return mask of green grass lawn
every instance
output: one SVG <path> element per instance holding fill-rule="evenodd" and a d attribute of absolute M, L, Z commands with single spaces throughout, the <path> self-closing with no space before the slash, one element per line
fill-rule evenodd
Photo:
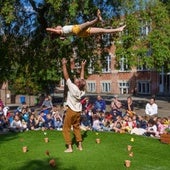
<path fill-rule="evenodd" d="M 52 169 L 61 170 L 122 170 L 126 169 L 135 170 L 170 170 L 170 145 L 160 143 L 158 139 L 140 136 L 125 134 L 119 134 L 107 132 L 108 133 L 102 132 L 97 133 L 95 132 L 82 132 L 83 138 L 83 151 L 77 150 L 74 144 L 74 153 L 64 153 L 65 147 L 62 132 L 56 131 L 46 131 L 46 135 L 41 131 L 28 131 L 23 133 L 12 133 L 0 135 L 0 170 L 48 170 Z M 129 157 L 127 149 L 127 145 L 131 145 L 134 155 L 133 157 Z M 127 159 L 131 160 L 131 168 L 124 167 L 124 160 Z M 51 167 L 49 164 L 49 160 L 53 158 L 56 162 L 56 167 Z M 24 153 L 23 154 L 22 150 L 23 145 L 28 147 L 28 152 Z M 100 138 L 101 142 L 99 145 L 95 143 L 96 138 Z M 50 142 L 46 143 L 44 142 L 44 137 L 48 137 Z M 46 153 L 47 149 L 50 152 L 50 158 Z M 134 142 L 131 141 L 131 138 L 134 138 Z"/>

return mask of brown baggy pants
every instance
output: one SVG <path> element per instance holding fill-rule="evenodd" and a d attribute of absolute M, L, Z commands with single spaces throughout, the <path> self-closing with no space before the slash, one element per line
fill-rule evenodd
<path fill-rule="evenodd" d="M 64 138 L 65 142 L 67 145 L 72 144 L 71 135 L 71 126 L 73 126 L 73 132 L 75 136 L 77 142 L 81 142 L 82 140 L 81 132 L 80 127 L 80 112 L 76 112 L 72 110 L 69 107 L 66 112 L 65 119 L 64 117 L 63 133 Z"/>

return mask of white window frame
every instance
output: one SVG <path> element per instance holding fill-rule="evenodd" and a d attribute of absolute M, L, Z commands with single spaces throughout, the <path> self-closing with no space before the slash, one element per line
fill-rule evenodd
<path fill-rule="evenodd" d="M 111 55 L 107 55 L 106 57 L 105 55 L 106 67 L 102 69 L 102 73 L 110 73 L 111 71 Z"/>
<path fill-rule="evenodd" d="M 123 55 L 123 58 L 122 56 L 119 62 L 120 69 L 119 70 L 120 72 L 124 72 L 129 70 L 129 66 L 125 63 L 127 63 L 127 57 L 126 59 Z"/>
<path fill-rule="evenodd" d="M 140 37 L 143 38 L 147 36 L 151 30 L 151 22 L 147 21 L 141 21 L 140 33 Z"/>
<path fill-rule="evenodd" d="M 101 81 L 101 92 L 106 93 L 110 93 L 111 91 L 111 81 Z"/>
<path fill-rule="evenodd" d="M 118 85 L 120 90 L 120 94 L 128 94 L 129 92 L 129 88 L 130 84 L 129 86 L 129 81 L 123 80 L 119 81 L 118 80 Z"/>
<path fill-rule="evenodd" d="M 93 74 L 94 72 L 94 68 L 92 59 L 90 59 L 90 61 L 88 65 L 88 72 L 89 74 Z M 93 57 L 92 56 L 92 58 L 93 58 Z"/>
<path fill-rule="evenodd" d="M 87 92 L 92 92 L 92 93 L 96 92 L 96 82 L 94 81 L 87 81 L 86 84 L 86 88 Z"/>

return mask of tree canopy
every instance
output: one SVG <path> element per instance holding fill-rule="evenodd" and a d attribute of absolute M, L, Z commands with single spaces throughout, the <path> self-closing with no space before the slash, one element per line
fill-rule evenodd
<path fill-rule="evenodd" d="M 126 58 L 126 61 L 130 68 L 133 66 L 146 65 L 148 69 L 155 69 L 159 71 L 163 66 L 168 73 L 170 69 L 170 41 L 169 36 L 170 32 L 169 11 L 169 0 L 165 1 L 151 0 L 147 1 L 141 0 L 135 1 L 124 1 L 120 0 L 116 1 L 104 0 L 106 1 L 92 0 L 67 0 L 69 1 L 61 0 L 56 1 L 50 0 L 44 0 L 40 1 L 32 0 L 4 0 L 0 4 L 0 61 L 1 82 L 8 80 L 10 83 L 11 90 L 16 93 L 24 93 L 35 94 L 42 91 L 50 92 L 53 87 L 58 84 L 62 76 L 60 62 L 62 57 L 71 58 L 76 48 L 77 58 L 78 62 L 85 58 L 88 62 L 92 61 L 96 72 L 101 70 L 102 62 L 104 60 L 106 43 L 101 37 L 94 36 L 83 39 L 72 36 L 63 41 L 50 35 L 45 31 L 46 27 L 53 27 L 57 25 L 64 25 L 68 24 L 81 23 L 95 18 L 97 9 L 99 8 L 105 21 L 104 25 L 99 23 L 97 27 L 116 27 L 121 23 L 126 23 L 127 27 L 123 34 L 119 36 L 111 35 L 109 41 L 114 41 L 117 48 L 116 52 L 118 64 L 122 56 Z M 147 31 L 145 30 L 150 29 L 145 36 L 143 31 Z M 98 50 L 99 46 L 101 51 L 100 56 Z"/>

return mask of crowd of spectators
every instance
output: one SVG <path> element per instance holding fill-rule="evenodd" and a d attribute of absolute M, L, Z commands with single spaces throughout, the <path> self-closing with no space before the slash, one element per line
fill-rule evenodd
<path fill-rule="evenodd" d="M 90 97 L 84 97 L 81 101 L 83 107 L 81 115 L 80 129 L 84 130 L 99 131 L 108 131 L 118 133 L 127 133 L 155 137 L 159 137 L 168 130 L 170 131 L 170 117 L 158 117 L 158 107 L 156 103 L 154 98 L 152 97 L 145 107 L 145 114 L 146 115 L 142 116 L 134 111 L 134 104 L 131 96 L 129 96 L 124 104 L 119 100 L 117 95 L 112 100 L 109 107 L 107 107 L 106 102 L 102 97 L 99 94 L 94 102 L 90 101 Z M 31 130 L 62 130 L 65 113 L 67 106 L 56 105 L 52 103 L 50 96 L 46 96 L 43 102 L 38 109 L 33 109 L 29 107 L 26 103 L 22 103 L 22 106 L 18 108 L 13 112 L 9 112 L 9 108 L 4 105 L 2 100 L 0 100 L 0 131 L 5 132 L 3 131 L 21 132 Z"/>
<path fill-rule="evenodd" d="M 0 131 L 4 131 L 21 132 L 31 130 L 49 129 L 50 130 L 54 129 L 58 130 L 62 130 L 63 121 L 64 117 L 64 108 L 59 105 L 53 105 L 50 96 L 46 96 L 41 106 L 37 109 L 33 109 L 30 107 L 24 102 L 23 102 L 21 107 L 19 107 L 13 112 L 12 113 L 7 111 L 7 115 L 4 111 L 6 108 L 1 102 L 0 106 Z M 6 109 L 9 110 L 9 109 L 10 108 Z"/>

